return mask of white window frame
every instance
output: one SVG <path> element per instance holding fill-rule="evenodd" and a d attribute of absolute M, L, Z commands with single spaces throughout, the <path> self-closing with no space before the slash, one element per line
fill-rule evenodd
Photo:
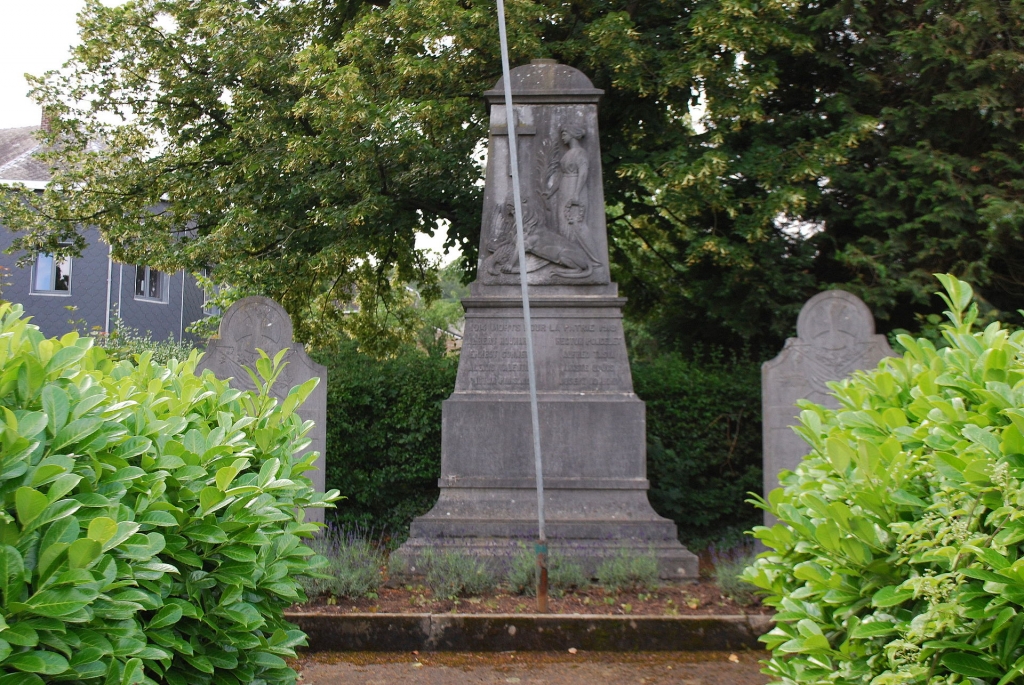
<path fill-rule="evenodd" d="M 30 293 L 34 295 L 66 297 L 72 294 L 73 259 L 69 256 L 59 259 L 48 253 L 39 253 L 30 271 L 31 284 Z M 42 289 L 37 287 L 41 269 L 40 261 L 44 259 L 49 260 L 49 277 L 48 282 L 51 287 Z M 66 264 L 67 270 L 66 278 L 68 286 L 66 290 L 56 288 L 57 270 L 61 263 Z"/>
<path fill-rule="evenodd" d="M 167 304 L 169 300 L 169 279 L 166 273 L 145 265 L 136 265 L 136 274 L 134 294 L 134 299 L 140 301 L 162 304 Z M 152 279 L 154 274 L 158 280 L 159 294 L 155 297 L 148 295 L 151 290 Z M 138 274 L 141 269 L 144 275 L 141 282 L 143 285 L 143 293 L 139 294 L 138 287 L 140 282 Z"/>

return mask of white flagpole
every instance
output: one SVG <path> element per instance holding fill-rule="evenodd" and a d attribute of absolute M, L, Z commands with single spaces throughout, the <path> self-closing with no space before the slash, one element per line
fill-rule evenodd
<path fill-rule="evenodd" d="M 536 546 L 539 573 L 538 608 L 542 613 L 547 611 L 547 588 L 546 545 L 542 459 L 532 329 L 526 266 L 522 203 L 520 185 L 514 111 L 512 97 L 504 5 L 503 0 L 497 0 L 500 43 L 512 184 L 517 236 L 517 244 L 525 333 L 536 482 L 538 523 L 538 542 Z"/>

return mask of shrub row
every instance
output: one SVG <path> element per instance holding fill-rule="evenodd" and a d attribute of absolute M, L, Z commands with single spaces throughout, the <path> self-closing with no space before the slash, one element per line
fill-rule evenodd
<path fill-rule="evenodd" d="M 326 481 L 329 488 L 336 488 L 345 495 L 332 515 L 341 526 L 406 535 L 412 518 L 426 512 L 438 498 L 437 480 L 440 476 L 441 402 L 454 391 L 457 358 L 425 354 L 416 348 L 409 348 L 392 358 L 381 360 L 359 353 L 353 345 L 342 345 L 332 351 L 313 354 L 317 361 L 328 368 L 327 464 Z"/>
<path fill-rule="evenodd" d="M 647 402 L 648 438 L 648 474 L 652 483 L 651 500 L 658 512 L 684 525 L 679 527 L 685 543 L 698 544 L 728 536 L 735 538 L 761 518 L 755 508 L 745 502 L 746 492 L 761 488 L 759 365 L 753 360 L 714 355 L 695 361 L 673 354 L 633 365 L 635 392 Z M 383 529 L 403 536 L 412 518 L 426 512 L 438 498 L 437 480 L 440 474 L 441 402 L 453 392 L 458 361 L 453 357 L 431 356 L 411 348 L 391 359 L 377 360 L 359 353 L 353 346 L 318 355 L 318 361 L 329 368 L 327 486 L 338 489 L 348 497 L 338 503 L 336 515 L 339 525 Z"/>
<path fill-rule="evenodd" d="M 699 549 L 710 543 L 723 543 L 730 546 L 742 540 L 743 533 L 761 520 L 761 513 L 746 501 L 748 492 L 761 492 L 762 485 L 760 363 L 747 357 L 713 353 L 687 358 L 675 352 L 632 364 L 635 393 L 647 403 L 647 472 L 651 483 L 650 500 L 656 511 L 679 524 L 680 540 L 692 548 Z"/>

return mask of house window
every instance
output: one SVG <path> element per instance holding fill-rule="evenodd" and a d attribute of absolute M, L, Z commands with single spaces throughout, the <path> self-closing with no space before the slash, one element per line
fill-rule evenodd
<path fill-rule="evenodd" d="M 167 281 L 166 274 L 147 266 L 137 265 L 136 274 L 135 299 L 167 303 Z"/>
<path fill-rule="evenodd" d="M 39 254 L 36 259 L 33 274 L 33 293 L 69 295 L 71 282 L 71 257 L 57 257 L 51 254 Z"/>

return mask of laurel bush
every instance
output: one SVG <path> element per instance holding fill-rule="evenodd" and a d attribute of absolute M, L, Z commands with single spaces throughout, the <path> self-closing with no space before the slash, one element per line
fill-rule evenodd
<path fill-rule="evenodd" d="M 316 494 L 302 473 L 310 469 L 316 454 L 294 457 L 308 445 L 309 424 L 303 424 L 294 411 L 313 388 L 312 382 L 293 389 L 281 404 L 267 393 L 282 364 L 263 355 L 257 364 L 260 392 L 241 392 L 207 372 L 196 377 L 197 354 L 159 366 L 145 353 L 133 361 L 114 361 L 90 339 L 73 333 L 49 340 L 24 319 L 21 306 L 0 304 L 0 681 L 8 685 L 41 685 L 45 682 L 188 685 L 295 682 L 295 674 L 284 661 L 306 637 L 283 619 L 284 608 L 305 598 L 295 577 L 312 570 L 318 562 L 303 542 L 318 526 L 302 522 L 302 508 L 327 505 L 337 494 Z"/>
<path fill-rule="evenodd" d="M 754 529 L 768 548 L 743 577 L 769 594 L 765 602 L 777 608 L 776 627 L 762 639 L 773 654 L 764 666 L 775 682 L 788 684 L 833 683 L 875 685 L 940 684 L 1005 685 L 1024 681 L 1024 335 L 1024 331 L 1008 331 L 995 322 L 980 332 L 972 328 L 978 314 L 969 285 L 951 276 L 940 276 L 948 309 L 943 334 L 949 346 L 938 350 L 928 340 L 899 337 L 906 353 L 832 387 L 841 407 L 835 411 L 804 402 L 797 430 L 813 449 L 795 471 L 782 475 L 782 488 L 771 492 L 765 505 L 780 521 L 772 527 Z"/>

